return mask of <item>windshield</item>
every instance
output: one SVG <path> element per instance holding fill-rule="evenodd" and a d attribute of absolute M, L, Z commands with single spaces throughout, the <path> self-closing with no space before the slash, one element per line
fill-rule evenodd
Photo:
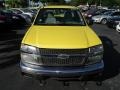
<path fill-rule="evenodd" d="M 110 11 L 106 11 L 108 12 L 104 12 L 103 14 L 105 15 L 109 15 L 113 12 Z"/>
<path fill-rule="evenodd" d="M 72 26 L 77 25 L 86 25 L 82 16 L 80 13 L 80 11 L 76 9 L 65 9 L 61 8 L 63 9 L 57 9 L 59 8 L 53 9 L 54 8 L 50 9 L 48 8 L 46 9 L 42 9 L 40 10 L 38 15 L 36 19 L 34 24 L 37 25 L 74 25 Z"/>

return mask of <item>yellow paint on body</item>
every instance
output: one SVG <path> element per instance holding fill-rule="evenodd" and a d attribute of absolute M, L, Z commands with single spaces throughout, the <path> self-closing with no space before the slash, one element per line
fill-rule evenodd
<path fill-rule="evenodd" d="M 94 32 L 87 26 L 37 26 L 33 25 L 28 31 L 25 36 L 22 42 L 22 43 L 41 48 L 48 48 L 65 49 L 69 49 L 86 48 L 91 47 L 102 43 L 101 42 L 100 40 Z"/>
<path fill-rule="evenodd" d="M 40 48 L 46 48 L 63 49 L 74 49 L 87 48 L 101 44 L 102 44 L 101 40 L 98 37 L 94 32 L 88 25 L 84 26 L 50 26 L 35 25 L 33 24 L 27 32 L 24 37 L 22 43 L 25 44 L 26 44 Z M 77 9 L 77 7 L 71 6 L 47 6 L 43 8 L 64 8 Z"/>

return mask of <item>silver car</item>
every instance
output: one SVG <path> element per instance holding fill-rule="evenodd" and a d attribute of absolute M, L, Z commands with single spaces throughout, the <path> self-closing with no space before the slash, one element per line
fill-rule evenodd
<path fill-rule="evenodd" d="M 100 15 L 93 16 L 92 18 L 93 22 L 97 23 L 106 24 L 108 19 L 112 17 L 120 16 L 120 12 L 118 11 L 109 11 L 107 12 L 106 12 Z"/>

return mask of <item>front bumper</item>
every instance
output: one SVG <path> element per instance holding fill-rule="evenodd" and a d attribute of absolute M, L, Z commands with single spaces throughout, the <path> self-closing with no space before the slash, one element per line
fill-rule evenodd
<path fill-rule="evenodd" d="M 83 75 L 95 74 L 103 71 L 104 65 L 103 61 L 99 62 L 101 63 L 98 63 L 91 65 L 80 67 L 49 67 L 45 66 L 47 67 L 33 65 L 25 63 L 25 64 L 21 62 L 20 64 L 21 70 L 21 71 L 27 75 L 37 76 L 41 76 L 56 77 L 75 77 Z"/>
<path fill-rule="evenodd" d="M 101 21 L 101 19 L 99 18 L 92 18 L 93 22 L 98 23 L 102 22 Z"/>

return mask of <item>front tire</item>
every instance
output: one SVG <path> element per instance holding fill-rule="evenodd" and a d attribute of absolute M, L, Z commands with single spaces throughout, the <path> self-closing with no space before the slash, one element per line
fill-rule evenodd
<path fill-rule="evenodd" d="M 116 30 L 119 34 L 120 32 L 120 28 L 119 30 L 116 26 Z"/>
<path fill-rule="evenodd" d="M 101 22 L 101 24 L 106 24 L 107 23 L 107 19 L 102 19 Z"/>

